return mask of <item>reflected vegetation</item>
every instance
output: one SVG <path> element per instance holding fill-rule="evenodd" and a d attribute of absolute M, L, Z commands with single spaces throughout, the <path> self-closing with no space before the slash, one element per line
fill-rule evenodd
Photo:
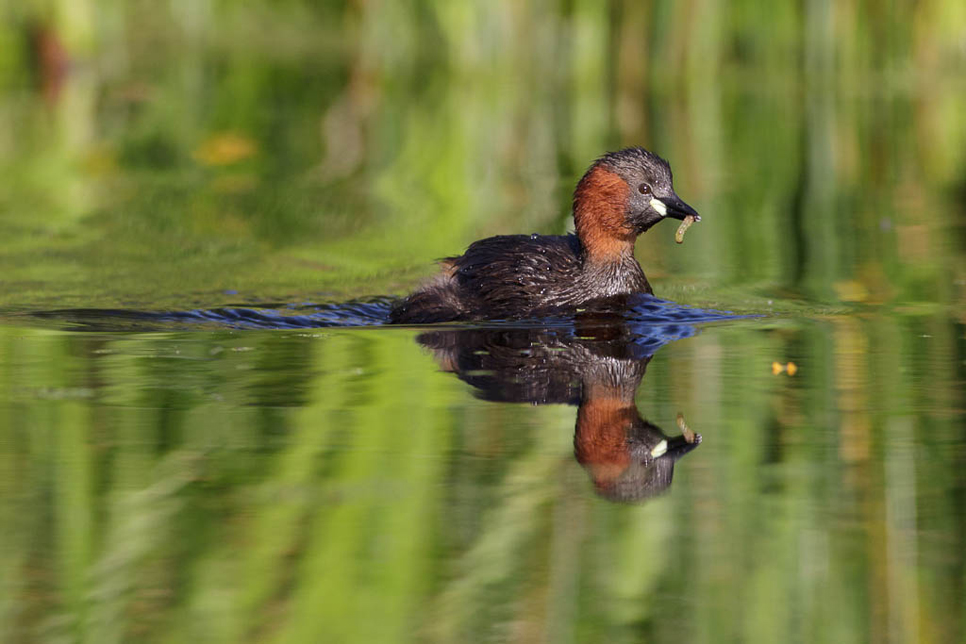
<path fill-rule="evenodd" d="M 191 636 L 217 641 L 476 641 L 501 637 L 514 619 L 551 640 L 560 631 L 582 640 L 681 642 L 718 642 L 724 630 L 748 641 L 769 642 L 801 634 L 810 641 L 874 640 L 892 628 L 949 642 L 962 629 L 960 584 L 966 573 L 962 463 L 966 448 L 961 416 L 964 325 L 948 317 L 899 314 L 753 320 L 705 325 L 699 334 L 664 333 L 673 343 L 636 342 L 640 329 L 543 332 L 539 344 L 565 349 L 534 365 L 525 395 L 513 386 L 513 372 L 483 361 L 504 352 L 520 366 L 518 332 L 483 334 L 490 355 L 465 350 L 456 337 L 473 331 L 400 329 L 82 333 L 0 326 L 0 510 L 4 640 L 160 641 Z M 628 371 L 615 388 L 604 376 L 603 400 L 619 399 L 631 427 L 640 413 L 669 437 L 679 411 L 705 439 L 678 464 L 668 493 L 628 506 L 599 498 L 591 482 L 614 471 L 593 456 L 579 465 L 581 437 L 595 438 L 605 416 L 559 404 L 530 405 L 525 399 L 581 401 L 583 383 L 611 364 Z M 665 622 L 667 610 L 691 610 L 687 624 Z M 799 365 L 795 376 L 771 371 L 775 360 Z M 627 385 L 647 371 L 632 400 Z M 447 371 L 464 360 L 463 381 Z"/>

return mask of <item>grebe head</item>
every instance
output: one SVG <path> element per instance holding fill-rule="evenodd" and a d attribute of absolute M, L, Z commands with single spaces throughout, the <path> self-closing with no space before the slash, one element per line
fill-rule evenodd
<path fill-rule="evenodd" d="M 700 220 L 698 213 L 690 206 L 681 200 L 674 191 L 672 173 L 668 162 L 659 156 L 640 147 L 633 147 L 605 155 L 596 164 L 610 168 L 630 186 L 630 196 L 627 214 L 628 218 L 638 231 L 643 232 L 666 217 L 682 220 L 688 215 L 694 216 L 696 220 Z"/>
<path fill-rule="evenodd" d="M 689 215 L 701 220 L 696 211 L 677 196 L 673 188 L 672 174 L 669 164 L 659 156 L 640 147 L 633 147 L 604 155 L 593 164 L 578 183 L 574 195 L 574 216 L 577 233 L 592 255 L 605 256 L 620 251 L 625 252 L 629 242 L 632 251 L 634 238 L 665 218 L 683 219 Z"/>

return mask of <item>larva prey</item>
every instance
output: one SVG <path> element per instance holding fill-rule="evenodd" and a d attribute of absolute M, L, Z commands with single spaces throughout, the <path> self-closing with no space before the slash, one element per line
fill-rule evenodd
<path fill-rule="evenodd" d="M 685 233 L 688 229 L 695 221 L 695 217 L 691 215 L 685 216 L 677 230 L 675 236 L 675 241 L 679 244 L 683 243 Z"/>

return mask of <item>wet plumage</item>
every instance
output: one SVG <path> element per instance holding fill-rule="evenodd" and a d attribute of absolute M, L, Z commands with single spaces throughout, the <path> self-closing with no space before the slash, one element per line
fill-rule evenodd
<path fill-rule="evenodd" d="M 497 236 L 474 242 L 463 255 L 443 259 L 440 274 L 392 308 L 390 322 L 415 324 L 447 321 L 493 319 L 516 319 L 568 312 L 601 298 L 653 291 L 633 253 L 636 237 L 667 216 L 680 219 L 695 212 L 673 192 L 671 171 L 666 161 L 642 148 L 631 148 L 600 157 L 590 168 L 575 188 L 573 206 L 576 234 L 561 236 L 525 235 Z"/>

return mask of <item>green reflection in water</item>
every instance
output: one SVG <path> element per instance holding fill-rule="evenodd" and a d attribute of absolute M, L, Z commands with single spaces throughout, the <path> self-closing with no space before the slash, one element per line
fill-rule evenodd
<path fill-rule="evenodd" d="M 7 328 L 2 331 L 3 490 L 4 638 L 161 641 L 200 637 L 217 641 L 476 641 L 497 638 L 653 641 L 801 638 L 807 641 L 874 639 L 889 631 L 944 639 L 961 628 L 962 541 L 961 413 L 954 411 L 963 369 L 954 347 L 963 327 L 947 319 L 885 316 L 865 320 L 844 316 L 813 322 L 755 322 L 709 327 L 700 335 L 663 348 L 651 362 L 636 401 L 646 419 L 669 428 L 680 410 L 706 438 L 678 467 L 672 491 L 641 506 L 612 504 L 595 496 L 590 479 L 574 459 L 574 408 L 509 405 L 473 400 L 464 384 L 437 368 L 409 331 L 78 334 Z M 795 377 L 771 374 L 770 361 L 776 357 L 799 365 Z M 934 357 L 892 348 L 922 343 Z"/>
<path fill-rule="evenodd" d="M 329 300 L 406 291 L 432 270 L 430 262 L 488 234 L 564 231 L 572 185 L 589 161 L 606 149 L 642 143 L 672 160 L 679 192 L 706 216 L 679 248 L 662 226 L 640 240 L 638 254 L 658 294 L 687 303 L 788 314 L 765 322 L 717 326 L 659 351 L 636 398 L 641 413 L 667 430 L 680 410 L 706 441 L 677 468 L 673 490 L 641 507 L 603 502 L 573 455 L 574 408 L 485 404 L 401 330 L 78 334 L 39 330 L 22 319 L 0 328 L 0 635 L 2 641 L 366 641 L 957 641 L 963 636 L 963 202 L 966 124 L 962 70 L 966 10 L 961 2 L 876 6 L 853 2 L 556 3 L 350 2 L 6 2 L 0 36 L 0 313 L 75 307 L 196 308 L 232 302 Z M 792 360 L 797 375 L 772 375 L 770 364 Z"/>

